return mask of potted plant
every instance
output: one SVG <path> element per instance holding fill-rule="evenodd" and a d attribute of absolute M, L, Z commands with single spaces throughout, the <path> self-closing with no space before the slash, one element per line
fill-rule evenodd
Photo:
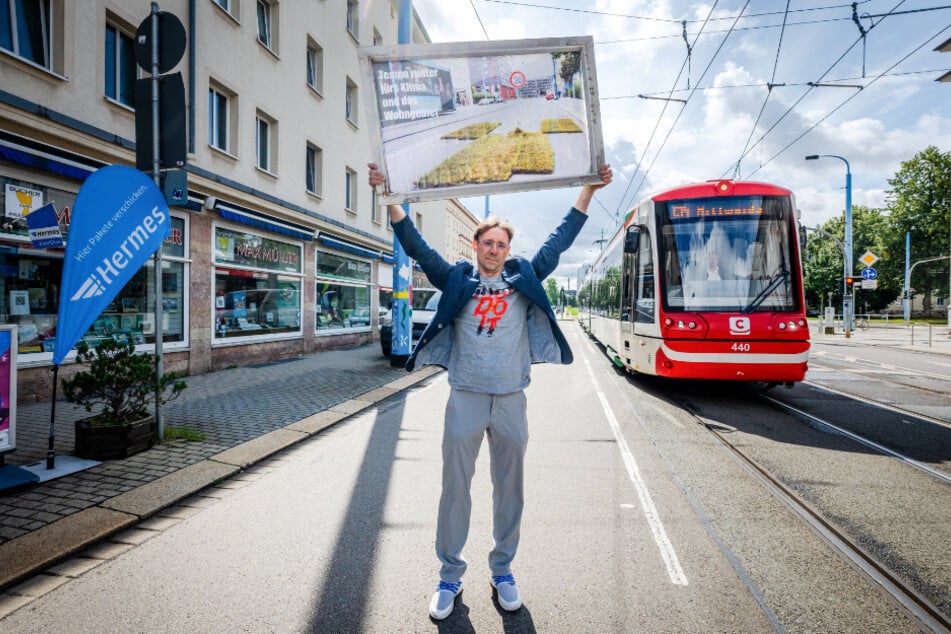
<path fill-rule="evenodd" d="M 77 360 L 81 363 L 89 363 L 90 367 L 61 382 L 67 402 L 81 405 L 88 412 L 98 411 L 93 417 L 75 421 L 75 452 L 78 457 L 99 460 L 126 457 L 153 447 L 158 438 L 156 420 L 148 408 L 155 403 L 157 394 L 161 405 L 178 397 L 186 385 L 174 371 L 158 377 L 155 355 L 145 353 L 136 355 L 134 342 L 105 339 L 95 349 L 82 342 L 78 348 Z"/>

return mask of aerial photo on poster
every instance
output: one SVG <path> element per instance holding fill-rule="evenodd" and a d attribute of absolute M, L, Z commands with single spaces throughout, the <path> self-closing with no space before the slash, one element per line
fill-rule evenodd
<path fill-rule="evenodd" d="M 603 158 L 591 38 L 573 38 L 365 48 L 362 53 L 367 84 L 374 88 L 367 100 L 372 134 L 376 138 L 380 164 L 387 178 L 389 194 L 380 197 L 383 204 L 570 186 L 599 180 L 597 169 Z"/>

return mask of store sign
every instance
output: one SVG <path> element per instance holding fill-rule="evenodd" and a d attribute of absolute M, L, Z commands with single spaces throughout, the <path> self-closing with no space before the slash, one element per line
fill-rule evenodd
<path fill-rule="evenodd" d="M 64 246 L 62 235 L 54 205 L 50 203 L 29 213 L 27 220 L 30 237 L 33 247 L 38 249 L 47 248 L 60 248 Z"/>
<path fill-rule="evenodd" d="M 33 210 L 42 206 L 44 197 L 42 191 L 10 184 L 7 184 L 5 190 L 5 216 L 12 218 L 20 218 L 27 215 Z"/>
<path fill-rule="evenodd" d="M 371 266 L 369 262 L 358 260 L 321 251 L 317 251 L 317 276 L 367 282 L 371 282 Z"/>
<path fill-rule="evenodd" d="M 97 170 L 83 185 L 74 204 L 73 217 L 64 259 L 53 363 L 57 366 L 73 346 L 121 290 L 163 243 L 170 230 L 170 214 L 162 191 L 143 173 L 128 166 L 112 165 Z"/>
<path fill-rule="evenodd" d="M 302 269 L 301 259 L 302 249 L 298 246 L 266 238 L 253 234 L 248 234 L 225 228 L 215 228 L 215 259 L 216 263 L 284 272 L 300 273 Z"/>

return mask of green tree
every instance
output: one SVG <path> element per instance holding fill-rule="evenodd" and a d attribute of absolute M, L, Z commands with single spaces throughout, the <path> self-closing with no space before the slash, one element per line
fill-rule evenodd
<path fill-rule="evenodd" d="M 825 305 L 829 305 L 829 296 L 832 295 L 832 304 L 838 307 L 842 303 L 844 267 L 842 246 L 821 232 L 809 232 L 809 238 L 804 254 L 804 284 L 809 305 L 817 305 L 822 298 Z M 853 236 L 853 250 L 852 257 L 855 270 L 851 272 L 859 278 L 864 265 L 859 263 L 859 257 L 869 250 L 882 257 L 884 238 L 888 230 L 888 221 L 882 210 L 853 205 L 852 214 Z M 859 290 L 855 291 L 855 309 L 858 313 L 882 311 L 900 294 L 901 282 L 880 276 L 877 290 Z M 819 228 L 836 238 L 844 245 L 844 213 L 831 219 Z"/>
<path fill-rule="evenodd" d="M 558 303 L 559 295 L 559 290 L 557 282 L 554 277 L 550 277 L 545 280 L 544 285 L 545 290 L 550 304 L 555 305 Z"/>
<path fill-rule="evenodd" d="M 906 242 L 906 233 L 910 234 L 911 249 L 910 258 L 912 262 L 949 253 L 949 232 L 951 228 L 951 152 L 940 152 L 936 146 L 929 146 L 901 165 L 901 169 L 888 181 L 891 188 L 886 199 L 889 226 L 883 259 L 887 256 L 886 270 L 898 283 L 899 288 L 903 285 Z M 924 310 L 930 313 L 932 291 L 939 297 L 947 298 L 949 291 L 948 260 L 940 260 L 915 267 L 911 284 L 924 298 Z"/>

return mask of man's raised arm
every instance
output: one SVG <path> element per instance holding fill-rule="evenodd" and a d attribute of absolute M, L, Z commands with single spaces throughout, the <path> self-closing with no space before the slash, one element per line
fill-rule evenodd
<path fill-rule="evenodd" d="M 375 189 L 379 185 L 383 185 L 383 193 L 387 193 L 385 178 L 383 174 L 375 163 L 368 163 L 369 173 L 368 181 L 371 187 Z M 391 223 L 397 223 L 407 216 L 401 206 L 390 204 L 387 208 L 390 218 Z"/>

